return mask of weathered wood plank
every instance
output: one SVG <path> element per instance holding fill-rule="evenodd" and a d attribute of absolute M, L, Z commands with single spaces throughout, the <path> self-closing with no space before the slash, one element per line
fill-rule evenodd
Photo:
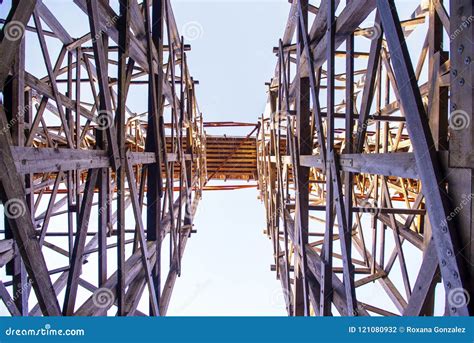
<path fill-rule="evenodd" d="M 458 250 L 455 229 L 452 223 L 448 220 L 449 208 L 449 201 L 443 184 L 440 165 L 424 108 L 407 47 L 403 42 L 403 34 L 397 12 L 393 1 L 377 0 L 377 4 L 381 17 L 391 55 L 391 59 L 399 88 L 401 103 L 407 118 L 407 127 L 412 143 L 418 169 L 422 183 L 433 235 L 439 258 L 441 272 L 446 289 L 450 289 L 449 285 L 455 288 L 465 288 L 463 282 L 465 276 L 462 267 L 459 263 Z M 451 308 L 451 314 L 460 315 L 469 315 L 469 309 L 465 306 L 457 309 Z"/>

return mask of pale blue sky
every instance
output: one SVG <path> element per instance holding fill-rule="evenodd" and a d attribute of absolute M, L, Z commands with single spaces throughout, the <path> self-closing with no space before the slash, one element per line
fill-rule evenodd
<path fill-rule="evenodd" d="M 286 315 L 279 281 L 275 280 L 275 273 L 270 271 L 270 266 L 273 262 L 271 243 L 263 233 L 265 226 L 264 209 L 257 197 L 256 188 L 226 192 L 205 192 L 196 217 L 195 228 L 199 231 L 189 242 L 184 258 L 182 277 L 176 284 L 169 312 L 170 315 Z M 188 60 L 192 73 L 200 82 L 197 91 L 200 106 L 206 121 L 236 121 L 255 122 L 264 111 L 266 100 L 266 88 L 264 84 L 273 76 L 276 59 L 272 52 L 283 32 L 289 8 L 288 1 L 187 1 L 180 0 L 172 2 L 179 30 L 183 36 L 188 23 L 197 22 L 202 30 L 199 38 L 191 42 L 192 51 L 188 53 Z M 246 134 L 250 128 L 245 128 L 240 134 Z M 208 134 L 219 133 L 211 129 Z"/>

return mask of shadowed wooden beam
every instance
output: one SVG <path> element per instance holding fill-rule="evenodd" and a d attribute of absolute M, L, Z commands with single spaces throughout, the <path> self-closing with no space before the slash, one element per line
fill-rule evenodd
<path fill-rule="evenodd" d="M 3 301 L 9 312 L 12 316 L 21 316 L 20 312 L 15 304 L 14 300 L 11 297 L 2 281 L 0 281 L 0 297 Z"/>
<path fill-rule="evenodd" d="M 100 102 L 99 107 L 99 119 L 103 125 L 107 134 L 108 147 L 113 168 L 115 171 L 120 165 L 120 157 L 117 143 L 116 132 L 113 115 L 110 89 L 108 83 L 109 82 L 106 70 L 107 70 L 107 61 L 104 44 L 102 38 L 103 32 L 99 22 L 101 19 L 99 16 L 98 3 L 95 1 L 87 0 L 87 5 L 91 34 L 99 39 L 93 39 L 94 55 L 97 71 L 99 90 L 100 90 L 99 95 Z"/>
<path fill-rule="evenodd" d="M 18 50 L 17 50 L 25 33 L 26 26 L 36 6 L 36 0 L 25 0 L 20 3 L 13 3 L 12 8 L 7 17 L 5 24 L 4 24 L 0 34 L 0 50 L 2 58 L 0 60 L 0 91 L 4 90 L 5 83 Z"/>
<path fill-rule="evenodd" d="M 139 199 L 133 168 L 130 159 L 126 155 L 125 165 L 125 169 L 129 186 L 135 220 L 137 224 L 137 233 L 142 259 L 146 282 L 147 283 L 150 297 L 151 314 L 158 317 L 160 314 L 152 276 L 152 268 L 150 264 L 148 253 L 146 246 L 146 240 L 142 218 L 142 214 L 138 200 Z"/>
<path fill-rule="evenodd" d="M 342 10 L 338 17 L 336 24 L 335 49 L 339 47 L 347 38 L 347 34 L 355 31 L 358 27 L 376 7 L 375 0 L 361 0 L 359 1 L 353 1 Z M 328 44 L 327 36 L 323 36 L 313 49 L 314 67 L 316 69 L 322 66 L 326 60 L 326 48 Z M 290 97 L 293 100 L 296 90 L 296 82 L 291 82 Z M 300 76 L 307 76 L 309 71 L 307 67 L 304 66 L 307 64 L 303 60 L 301 72 L 304 73 Z"/>
<path fill-rule="evenodd" d="M 114 272 L 102 286 L 102 288 L 96 292 L 81 305 L 74 315 L 81 316 L 86 316 L 103 315 L 114 303 L 117 296 L 117 272 Z M 128 271 L 125 275 L 125 285 L 130 285 L 138 274 L 143 270 L 141 251 L 137 250 L 132 256 L 125 261 L 124 269 Z M 171 226 L 170 213 L 167 213 L 162 222 L 161 240 L 163 240 L 170 231 Z M 147 242 L 147 248 L 150 264 L 155 263 L 156 253 L 155 242 Z M 184 205 L 186 198 L 184 198 L 177 199 L 173 205 L 173 216 L 177 217 L 179 206 Z M 103 306 L 97 303 L 97 298 L 102 292 L 106 292 L 106 294 L 112 298 Z"/>
<path fill-rule="evenodd" d="M 85 244 L 91 211 L 92 203 L 94 195 L 94 189 L 96 185 L 98 176 L 98 168 L 89 170 L 83 199 L 81 207 L 81 212 L 79 216 L 79 227 L 77 231 L 74 243 L 74 248 L 72 253 L 70 271 L 68 275 L 68 279 L 67 284 L 63 310 L 64 315 L 71 315 L 74 313 L 79 277 L 82 272 L 82 257 L 84 253 Z"/>
<path fill-rule="evenodd" d="M 459 251 L 454 224 L 447 219 L 450 212 L 449 207 L 449 202 L 443 182 L 440 165 L 424 108 L 407 47 L 405 43 L 397 12 L 393 0 L 377 0 L 377 7 L 380 12 L 381 18 L 390 52 L 395 75 L 399 88 L 401 104 L 406 115 L 407 127 L 412 143 L 418 169 L 422 183 L 435 244 L 439 259 L 441 272 L 446 290 L 461 288 L 466 288 L 464 284 L 464 272 L 457 253 Z M 458 308 L 450 308 L 450 315 L 470 315 L 466 304 Z"/>
<path fill-rule="evenodd" d="M 355 152 L 362 153 L 365 140 L 370 111 L 371 109 L 375 91 L 375 84 L 377 77 L 380 60 L 380 54 L 383 38 L 383 34 L 380 23 L 380 15 L 377 11 L 375 21 L 375 33 L 377 36 L 372 39 L 369 53 L 369 58 L 362 96 L 362 100 L 360 114 L 357 129 L 357 136 L 355 142 Z"/>
<path fill-rule="evenodd" d="M 43 148 L 39 149 L 30 147 L 23 147 L 11 146 L 10 149 L 14 157 L 17 169 L 20 174 L 41 173 L 58 172 L 59 170 L 66 171 L 80 169 L 110 168 L 111 166 L 108 152 L 104 150 L 83 150 L 59 148 Z M 130 152 L 130 158 L 132 165 L 155 163 L 156 159 L 155 153 L 151 152 Z M 174 162 L 178 160 L 177 154 L 168 154 L 168 162 Z M 185 159 L 191 159 L 191 154 L 186 154 Z"/>
<path fill-rule="evenodd" d="M 414 153 L 381 153 L 377 154 L 341 154 L 340 157 L 341 171 L 348 171 L 363 174 L 375 174 L 389 176 L 396 176 L 406 178 L 416 179 L 419 177 Z M 306 156 L 300 156 L 301 164 L 310 167 L 324 168 L 323 159 L 318 155 L 308 155 Z"/>
<path fill-rule="evenodd" d="M 344 313 L 344 312 L 347 307 L 347 299 L 345 295 L 345 289 L 343 284 L 334 272 L 331 275 L 333 290 L 333 295 L 332 300 L 334 304 L 340 313 Z M 311 246 L 307 244 L 306 248 L 306 252 L 308 257 L 308 267 L 311 272 L 316 279 L 321 283 L 322 274 L 322 260 L 319 254 L 317 254 Z M 290 215 L 288 211 L 285 210 L 283 220 L 286 220 L 288 227 L 288 232 L 293 244 L 297 245 L 297 241 L 295 241 L 294 232 L 294 222 Z M 357 308 L 357 315 L 363 316 L 367 316 L 369 315 L 365 309 L 359 304 Z"/>
<path fill-rule="evenodd" d="M 28 273 L 33 281 L 33 286 L 43 314 L 48 315 L 61 315 L 60 309 L 42 252 L 39 243 L 36 238 L 34 226 L 26 202 L 23 183 L 16 169 L 10 148 L 12 140 L 3 104 L 0 104 L 0 125 L 2 129 L 0 136 L 0 178 L 3 186 L 2 201 L 9 211 L 8 206 L 15 206 L 16 212 L 8 218 L 13 234 Z M 24 32 L 21 27 L 25 27 L 34 9 L 37 1 L 27 1 L 15 3 L 7 18 L 7 22 L 3 27 L 0 45 L 0 53 L 2 57 L 0 65 L 0 90 L 4 90 L 5 82 L 22 39 L 9 40 L 5 33 L 5 29 L 8 29 L 10 21 L 20 25 L 20 32 L 22 36 Z"/>
<path fill-rule="evenodd" d="M 427 299 L 428 294 L 432 288 L 436 273 L 439 272 L 439 267 L 437 253 L 433 240 L 431 240 L 425 252 L 418 276 L 413 288 L 413 291 L 408 301 L 408 303 L 403 313 L 404 316 L 420 316 L 422 313 L 423 307 Z"/>

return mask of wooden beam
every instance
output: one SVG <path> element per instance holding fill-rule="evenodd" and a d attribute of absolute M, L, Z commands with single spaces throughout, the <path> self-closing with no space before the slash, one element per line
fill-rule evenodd
<path fill-rule="evenodd" d="M 341 170 L 355 173 L 366 174 L 374 174 L 388 176 L 394 176 L 403 178 L 418 179 L 419 177 L 414 153 L 382 153 L 364 154 L 341 154 L 340 156 Z M 301 164 L 310 167 L 316 167 L 322 169 L 325 167 L 321 156 L 317 155 L 307 155 L 305 156 L 300 156 Z"/>
<path fill-rule="evenodd" d="M 107 59 L 106 52 L 102 39 L 93 39 L 94 55 L 96 66 L 100 93 L 99 94 L 100 101 L 99 108 L 99 121 L 105 130 L 107 134 L 108 147 L 113 168 L 115 171 L 120 165 L 120 157 L 117 144 L 116 133 L 112 108 L 110 89 L 108 83 L 108 76 L 106 72 L 107 68 Z M 99 15 L 98 3 L 95 1 L 87 0 L 87 6 L 91 31 L 91 34 L 95 37 L 101 38 L 103 34 L 100 24 L 101 17 Z"/>
<path fill-rule="evenodd" d="M 146 240 L 142 218 L 142 214 L 139 203 L 139 197 L 136 186 L 136 181 L 130 159 L 126 156 L 125 165 L 128 182 L 130 190 L 130 194 L 132 201 L 132 205 L 137 226 L 138 232 L 137 232 L 145 275 L 146 282 L 147 282 L 150 299 L 151 309 L 152 315 L 159 316 L 160 314 L 152 276 L 152 270 L 149 259 L 148 252 L 146 245 Z"/>
<path fill-rule="evenodd" d="M 26 0 L 19 2 L 14 2 L 3 26 L 0 37 L 0 51 L 2 57 L 0 61 L 0 91 L 4 90 L 5 83 L 18 50 L 17 49 L 23 38 L 26 26 L 35 8 L 37 1 L 35 0 Z"/>
<path fill-rule="evenodd" d="M 412 143 L 420 176 L 422 183 L 434 239 L 439 259 L 441 272 L 445 286 L 448 291 L 453 288 L 464 288 L 464 273 L 457 254 L 459 250 L 454 225 L 447 219 L 449 214 L 449 201 L 442 180 L 441 170 L 420 93 L 416 80 L 407 47 L 404 43 L 403 33 L 393 0 L 377 0 L 377 6 L 380 12 L 382 23 L 391 55 L 391 59 L 398 85 L 405 85 L 399 88 L 401 99 L 401 104 L 406 114 L 407 122 L 407 127 Z M 451 315 L 470 315 L 466 305 L 465 306 L 460 308 L 451 308 Z"/>
<path fill-rule="evenodd" d="M 91 211 L 92 203 L 94 195 L 94 189 L 96 185 L 98 176 L 98 169 L 90 169 L 88 172 L 87 180 L 81 207 L 81 212 L 79 216 L 79 220 L 78 227 L 74 243 L 74 247 L 70 264 L 70 271 L 69 271 L 65 297 L 63 311 L 64 315 L 71 315 L 74 313 L 79 277 L 82 271 L 82 258 L 84 251 L 85 244 Z"/>
<path fill-rule="evenodd" d="M 427 300 L 428 295 L 432 288 L 435 280 L 435 276 L 439 271 L 439 266 L 436 248 L 433 240 L 431 240 L 425 252 L 418 276 L 413 288 L 413 292 L 409 298 L 407 306 L 402 314 L 405 316 L 421 316 L 424 305 Z"/>

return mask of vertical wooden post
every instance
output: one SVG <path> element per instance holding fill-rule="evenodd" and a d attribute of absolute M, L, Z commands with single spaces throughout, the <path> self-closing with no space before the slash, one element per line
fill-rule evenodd
<path fill-rule="evenodd" d="M 332 176 L 331 163 L 330 159 L 334 156 L 334 103 L 335 93 L 334 89 L 335 57 L 335 0 L 328 0 L 327 19 L 327 44 L 326 49 L 327 71 L 327 143 L 326 184 L 326 229 L 324 237 L 322 256 L 322 262 L 320 308 L 320 316 L 327 316 L 331 314 L 332 292 L 332 268 L 334 211 L 334 190 Z"/>
<path fill-rule="evenodd" d="M 12 68 L 13 75 L 8 78 L 5 90 L 5 110 L 11 127 L 10 131 L 12 136 L 12 144 L 16 146 L 24 146 L 25 142 L 24 130 L 25 126 L 25 101 L 24 92 L 25 86 L 24 82 L 25 62 L 25 40 L 22 38 L 17 50 Z M 14 300 L 16 306 L 22 315 L 28 315 L 28 297 L 29 291 L 27 276 L 24 264 L 20 255 L 17 255 L 13 260 L 8 263 L 6 267 L 7 275 L 12 275 Z M 13 238 L 13 234 L 12 229 L 7 217 L 5 217 L 5 238 L 9 239 Z"/>
<path fill-rule="evenodd" d="M 119 55 L 118 78 L 119 82 L 118 87 L 118 103 L 116 116 L 117 124 L 117 141 L 121 163 L 117 173 L 117 238 L 118 242 L 117 255 L 117 293 L 118 315 L 125 315 L 126 311 L 125 294 L 125 211 L 126 206 L 125 199 L 125 185 L 126 171 L 125 167 L 126 149 L 125 145 L 126 141 L 126 122 L 125 118 L 126 108 L 126 103 L 129 83 L 127 69 L 127 63 L 126 61 L 129 56 L 130 22 L 130 0 L 124 0 L 120 2 L 120 17 L 118 21 L 119 33 Z"/>
<path fill-rule="evenodd" d="M 295 236 L 299 240 L 300 252 L 301 256 L 296 255 L 295 272 L 295 316 L 309 315 L 308 289 L 308 282 L 305 276 L 306 272 L 306 255 L 305 248 L 308 241 L 308 236 L 309 214 L 308 208 L 309 202 L 309 168 L 297 165 L 298 171 L 296 202 L 295 221 Z M 295 153 L 297 154 L 296 161 L 299 164 L 299 155 L 311 155 L 312 149 L 310 118 L 310 83 L 308 77 L 298 77 L 298 91 L 296 103 L 297 116 L 296 119 L 296 130 L 297 148 Z M 297 32 L 297 47 L 298 67 L 302 66 L 300 62 L 304 52 L 304 40 L 303 35 L 307 35 L 308 19 L 308 0 L 298 0 L 301 10 L 299 13 L 302 17 L 303 26 L 300 19 Z"/>
<path fill-rule="evenodd" d="M 457 214 L 454 219 L 460 239 L 459 246 L 462 250 L 455 252 L 460 258 L 460 262 L 467 267 L 466 284 L 473 288 L 474 282 L 474 245 L 473 241 L 474 227 L 474 204 L 473 200 L 474 188 L 474 152 L 472 148 L 474 143 L 474 120 L 473 116 L 474 104 L 474 66 L 473 62 L 474 56 L 474 8 L 471 0 L 450 0 L 450 47 L 451 79 L 449 131 L 450 135 L 449 148 L 449 195 L 452 200 L 453 208 Z M 469 303 L 471 316 L 474 308 L 473 301 Z"/>

